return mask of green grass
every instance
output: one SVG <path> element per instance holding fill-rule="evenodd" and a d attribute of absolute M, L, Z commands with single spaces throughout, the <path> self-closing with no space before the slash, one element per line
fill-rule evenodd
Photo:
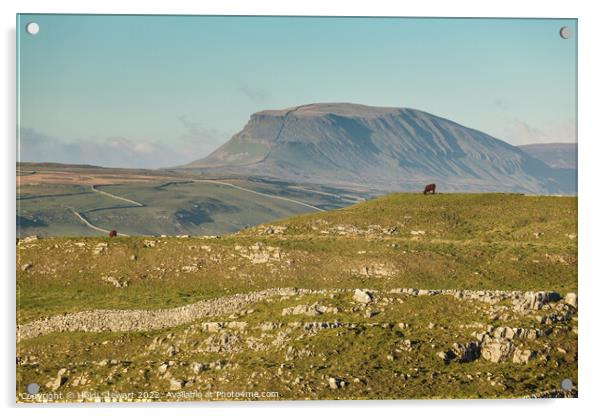
<path fill-rule="evenodd" d="M 441 194 L 425 196 L 421 194 L 399 194 L 390 195 L 360 204 L 322 214 L 312 214 L 275 222 L 289 226 L 288 234 L 312 234 L 336 224 L 349 224 L 364 228 L 372 224 L 378 224 L 385 227 L 397 227 L 400 236 L 410 236 L 411 230 L 424 230 L 428 239 L 449 239 L 466 241 L 479 240 L 484 242 L 507 241 L 562 244 L 568 243 L 567 234 L 576 234 L 577 224 L 577 197 L 528 196 L 517 194 Z M 316 220 L 327 221 L 329 225 L 315 224 Z M 310 229 L 313 224 L 317 229 Z M 533 233 L 540 233 L 538 238 Z"/>
<path fill-rule="evenodd" d="M 66 187 L 62 185 L 45 185 L 42 191 L 45 195 L 30 194 L 17 201 L 17 234 L 22 236 L 33 235 L 45 236 L 62 235 L 99 235 L 100 233 L 86 226 L 74 215 L 73 211 L 85 212 L 91 209 L 104 208 L 113 208 L 124 205 L 118 201 L 107 196 L 89 191 L 89 186 L 85 192 L 81 187 Z"/>
<path fill-rule="evenodd" d="M 214 239 L 192 238 L 149 238 L 63 237 L 47 238 L 17 246 L 17 320 L 19 325 L 46 316 L 93 309 L 146 309 L 169 308 L 205 299 L 276 287 L 389 289 L 403 287 L 432 289 L 554 290 L 564 294 L 577 291 L 577 250 L 576 225 L 576 198 L 534 197 L 515 195 L 434 195 L 395 194 L 339 210 L 290 218 L 275 223 L 286 227 L 283 234 L 262 235 L 263 226 Z M 281 399 L 353 399 L 517 397 L 556 388 L 562 378 L 577 380 L 577 335 L 572 331 L 577 319 L 541 327 L 551 332 L 539 340 L 517 341 L 517 345 L 537 351 L 537 358 L 528 364 L 492 363 L 482 359 L 467 363 L 444 364 L 435 354 L 454 343 L 474 340 L 472 324 L 535 328 L 534 313 L 490 316 L 491 305 L 474 301 L 459 301 L 450 296 L 401 296 L 403 303 L 376 303 L 379 314 L 367 319 L 361 310 L 355 310 L 349 292 L 331 296 L 311 295 L 272 299 L 251 306 L 253 313 L 236 317 L 212 317 L 206 321 L 243 320 L 249 324 L 248 332 L 239 334 L 240 349 L 216 354 L 198 349 L 215 334 L 200 331 L 196 323 L 158 331 L 130 333 L 62 333 L 25 340 L 18 344 L 18 355 L 37 363 L 18 365 L 17 388 L 30 380 L 50 381 L 61 367 L 69 368 L 69 383 L 86 372 L 92 383 L 85 387 L 68 384 L 59 391 L 108 390 L 115 392 L 169 390 L 169 378 L 162 378 L 156 369 L 163 361 L 175 361 L 169 376 L 195 381 L 184 390 L 279 391 Z M 248 247 L 258 242 L 280 249 L 283 259 L 266 264 L 252 264 L 235 246 Z M 282 308 L 315 302 L 340 308 L 340 313 L 315 317 L 282 315 Z M 314 334 L 295 328 L 287 329 L 288 322 L 335 321 L 359 324 L 357 328 L 326 329 Z M 337 228 L 366 230 L 375 225 L 398 228 L 393 235 L 380 233 L 336 235 Z M 220 360 L 232 367 L 207 370 L 192 376 L 189 363 Z M 392 361 L 386 357 L 407 339 L 419 342 L 412 352 L 396 353 Z M 365 276 L 357 272 L 364 266 L 385 268 L 387 276 Z M 331 390 L 326 381 L 333 375 L 348 382 L 346 388 Z M 126 288 L 117 288 L 102 280 L 102 276 L 113 276 L 129 282 Z M 283 329 L 264 332 L 254 328 L 264 322 L 283 323 Z M 156 351 L 147 348 L 156 336 L 168 338 L 167 345 Z M 139 201 L 150 190 L 119 194 Z M 409 323 L 409 329 L 385 329 L 380 324 Z M 181 350 L 175 357 L 167 357 L 164 350 L 173 343 Z M 107 251 L 97 255 L 92 252 L 98 243 L 108 243 Z M 121 363 L 103 367 L 93 363 L 112 358 Z M 187 186 L 176 186 L 184 199 L 189 197 Z M 183 272 L 182 266 L 198 265 L 197 271 Z M 255 350 L 247 346 L 258 343 L 267 347 Z M 155 247 L 144 247 L 148 239 L 156 241 Z M 423 230 L 424 235 L 412 235 L 410 231 Z M 20 268 L 26 263 L 33 264 L 27 271 Z M 112 187 L 116 194 L 126 188 Z"/>
<path fill-rule="evenodd" d="M 361 312 L 351 312 L 350 294 L 341 294 L 332 299 L 309 296 L 257 304 L 253 313 L 243 318 L 249 325 L 245 333 L 229 331 L 239 337 L 239 348 L 231 352 L 217 353 L 199 351 L 197 347 L 214 335 L 200 330 L 196 324 L 159 331 L 132 333 L 86 334 L 80 333 L 54 334 L 24 341 L 20 345 L 21 351 L 34 359 L 37 365 L 21 365 L 16 382 L 21 385 L 27 380 L 46 380 L 54 377 L 59 368 L 66 366 L 70 369 L 70 380 L 86 372 L 94 384 L 114 392 L 143 391 L 168 391 L 170 384 L 155 371 L 162 362 L 173 360 L 175 365 L 170 369 L 171 377 L 190 380 L 195 378 L 189 367 L 192 362 L 210 363 L 219 360 L 225 365 L 236 366 L 220 370 L 209 369 L 202 372 L 187 390 L 260 391 L 277 391 L 282 399 L 397 399 L 515 397 L 556 388 L 559 380 L 567 377 L 577 381 L 576 335 L 568 330 L 569 324 L 558 325 L 554 334 L 535 341 L 518 341 L 519 347 L 533 349 L 548 357 L 544 360 L 536 359 L 528 365 L 490 362 L 480 359 L 472 362 L 444 364 L 436 355 L 436 351 L 445 350 L 455 342 L 465 342 L 475 339 L 464 325 L 474 323 L 504 325 L 509 323 L 484 319 L 481 309 L 487 308 L 478 302 L 458 301 L 448 296 L 403 298 L 405 303 L 380 306 L 381 314 L 367 320 Z M 324 315 L 317 318 L 298 316 L 280 316 L 282 308 L 301 303 L 308 304 L 314 301 L 341 307 L 341 312 L 335 316 Z M 309 333 L 301 329 L 287 329 L 288 322 L 299 321 L 334 321 L 355 323 L 357 328 L 322 329 L 316 333 Z M 347 387 L 335 391 L 327 387 L 327 379 L 333 375 L 346 381 Z M 285 324 L 281 329 L 262 331 L 255 327 L 265 321 Z M 394 352 L 404 340 L 412 340 L 417 344 L 412 351 Z M 155 337 L 167 338 L 166 343 L 157 350 L 147 348 Z M 170 345 L 177 345 L 180 352 L 174 357 L 166 358 L 163 351 Z M 511 323 L 526 328 L 534 327 L 532 319 L 525 317 Z M 270 347 L 255 349 L 245 347 L 245 340 L 251 340 Z M 102 360 L 118 360 L 117 366 L 100 367 L 94 364 Z M 90 387 L 69 387 L 68 392 L 87 391 Z M 409 323 L 409 328 L 401 330 L 395 325 L 399 322 Z M 562 346 L 567 352 L 561 355 L 555 346 Z M 393 324 L 393 329 L 383 328 L 381 324 Z M 427 327 L 429 322 L 436 323 L 434 330 Z M 545 354 L 545 344 L 554 347 Z M 301 384 L 290 383 L 301 376 Z M 395 358 L 391 361 L 386 357 L 392 352 Z M 278 337 L 284 342 L 274 344 Z"/>
<path fill-rule="evenodd" d="M 71 209 L 84 213 L 92 224 L 103 229 L 116 229 L 123 233 L 133 235 L 176 235 L 180 234 L 213 235 L 229 233 L 251 226 L 312 211 L 314 209 L 293 202 L 252 193 L 225 185 L 194 182 L 185 178 L 176 180 L 133 182 L 127 184 L 98 186 L 99 190 L 142 203 L 142 207 L 95 192 L 88 185 L 58 184 L 23 185 L 18 188 L 17 210 L 19 235 L 66 236 L 78 236 L 99 235 L 100 233 L 87 227 L 72 213 Z M 325 209 L 339 208 L 350 203 L 332 196 L 294 189 L 290 184 L 278 182 L 267 182 L 260 180 L 233 179 L 225 181 L 270 195 L 287 197 Z M 91 173 L 102 178 L 102 174 L 93 169 Z M 120 170 L 108 171 L 117 174 Z"/>
<path fill-rule="evenodd" d="M 398 287 L 521 290 L 554 290 L 564 293 L 577 290 L 577 242 L 565 235 L 576 233 L 575 199 L 571 198 L 548 198 L 493 195 L 494 203 L 488 203 L 485 196 L 444 195 L 433 197 L 394 195 L 338 211 L 298 217 L 280 223 L 288 226 L 284 236 L 257 236 L 253 229 L 216 240 L 161 238 L 155 248 L 143 248 L 144 238 L 91 239 L 77 238 L 40 239 L 34 246 L 18 250 L 17 280 L 19 289 L 19 313 L 24 320 L 56 313 L 95 308 L 161 308 L 184 304 L 211 297 L 272 287 L 341 288 L 367 287 L 387 289 Z M 389 236 L 376 235 L 368 237 L 324 235 L 309 228 L 320 217 L 330 222 L 319 227 L 327 228 L 337 224 L 355 224 L 362 228 L 373 224 L 391 225 L 391 218 L 403 218 L 409 213 L 413 225 L 401 226 L 399 235 Z M 238 255 L 233 246 L 250 246 L 259 241 L 281 249 L 289 263 L 284 261 L 275 265 L 253 264 Z M 471 215 L 460 230 L 445 222 L 451 213 L 470 209 L 472 201 L 474 210 L 484 206 L 479 215 Z M 366 266 L 382 265 L 390 271 L 390 276 L 362 276 L 356 271 Z M 100 279 L 104 274 L 129 280 L 130 286 L 118 290 Z M 98 242 L 109 242 L 108 253 L 97 256 L 91 253 Z M 412 229 L 427 230 L 420 238 L 406 236 L 405 231 Z M 182 266 L 198 264 L 198 271 L 183 273 Z M 431 216 L 419 214 L 420 204 L 426 204 Z M 24 273 L 19 268 L 27 262 L 34 265 Z M 87 243 L 85 248 L 74 246 L 79 240 Z M 501 212 L 523 213 L 513 218 Z M 211 253 L 201 249 L 202 244 L 211 246 Z M 533 236 L 534 230 L 543 233 L 538 239 Z M 529 221 L 529 212 L 539 218 Z M 492 234 L 491 229 L 504 230 Z M 129 260 L 135 254 L 138 260 Z"/>
<path fill-rule="evenodd" d="M 142 203 L 146 207 L 105 211 L 97 211 L 90 213 L 90 220 L 102 227 L 111 227 L 122 229 L 125 233 L 154 235 L 167 234 L 185 234 L 210 235 L 236 231 L 242 228 L 260 223 L 309 211 L 309 208 L 288 202 L 264 197 L 222 185 L 199 183 L 177 183 L 166 185 L 158 183 L 104 186 L 101 189 L 112 194 L 125 197 Z"/>

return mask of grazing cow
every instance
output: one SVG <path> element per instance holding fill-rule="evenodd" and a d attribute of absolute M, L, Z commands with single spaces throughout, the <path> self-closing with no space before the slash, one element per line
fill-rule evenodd
<path fill-rule="evenodd" d="M 426 185 L 424 190 L 423 193 L 425 195 L 429 193 L 434 194 L 435 194 L 436 185 L 434 184 L 430 184 Z"/>
<path fill-rule="evenodd" d="M 109 237 L 116 237 L 117 235 L 117 231 L 115 230 L 111 230 L 109 233 Z"/>

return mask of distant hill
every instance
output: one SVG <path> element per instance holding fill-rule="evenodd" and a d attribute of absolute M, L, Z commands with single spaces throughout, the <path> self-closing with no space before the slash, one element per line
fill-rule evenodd
<path fill-rule="evenodd" d="M 576 169 L 577 167 L 577 143 L 546 143 L 542 144 L 534 144 L 519 146 L 519 148 L 533 157 L 542 161 L 553 168 Z"/>
<path fill-rule="evenodd" d="M 58 168 L 67 169 L 80 168 L 87 169 L 91 168 L 100 169 L 106 169 L 100 166 L 85 164 L 71 164 L 48 162 L 17 162 L 17 169 L 23 168 L 28 169 L 34 169 L 32 168 L 40 169 L 54 169 Z"/>
<path fill-rule="evenodd" d="M 181 167 L 195 170 L 267 176 L 294 181 L 338 185 L 364 185 L 388 191 L 399 190 L 419 191 L 426 183 L 436 182 L 442 192 L 486 192 L 573 193 L 576 185 L 567 171 L 553 168 L 516 147 L 479 131 L 422 111 L 405 108 L 372 107 L 363 105 L 342 103 L 304 105 L 280 110 L 267 110 L 253 114 L 244 129 L 207 157 Z"/>

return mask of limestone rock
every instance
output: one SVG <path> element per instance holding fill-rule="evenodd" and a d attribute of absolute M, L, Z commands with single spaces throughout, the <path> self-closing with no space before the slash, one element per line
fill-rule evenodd
<path fill-rule="evenodd" d="M 208 369 L 209 367 L 208 365 L 203 363 L 193 362 L 191 365 L 191 367 L 192 371 L 196 374 L 198 374 L 203 371 Z"/>
<path fill-rule="evenodd" d="M 448 351 L 439 351 L 436 355 L 440 358 L 446 363 L 452 362 L 451 361 L 455 358 L 456 358 L 455 354 L 450 350 L 446 350 Z"/>
<path fill-rule="evenodd" d="M 235 250 L 239 252 L 241 257 L 249 259 L 252 264 L 263 264 L 275 262 L 279 262 L 284 259 L 284 255 L 279 247 L 267 246 L 260 242 L 258 242 L 249 247 L 235 246 Z"/>
<path fill-rule="evenodd" d="M 36 235 L 31 235 L 33 236 L 29 236 L 22 238 L 19 242 L 19 244 L 24 243 L 22 244 L 30 243 L 36 241 L 40 239 L 40 237 Z"/>
<path fill-rule="evenodd" d="M 181 271 L 185 273 L 189 273 L 198 271 L 199 269 L 197 265 L 193 264 L 194 265 L 185 265 L 181 267 Z"/>
<path fill-rule="evenodd" d="M 353 300 L 360 303 L 367 304 L 371 302 L 372 302 L 373 298 L 372 294 L 369 291 L 360 289 L 355 289 L 353 297 Z"/>
<path fill-rule="evenodd" d="M 183 380 L 177 379 L 170 379 L 170 390 L 174 391 L 179 390 L 180 390 L 184 387 L 185 383 Z"/>
<path fill-rule="evenodd" d="M 339 378 L 337 377 L 329 377 L 328 382 L 329 387 L 332 389 L 337 389 L 345 386 L 345 382 Z"/>
<path fill-rule="evenodd" d="M 503 361 L 507 359 L 513 354 L 515 349 L 514 345 L 510 341 L 506 340 L 500 340 L 498 341 L 490 342 L 485 344 L 481 349 L 481 356 L 485 359 L 492 362 L 497 363 Z"/>
<path fill-rule="evenodd" d="M 223 328 L 223 325 L 219 322 L 206 322 L 201 324 L 201 328 L 205 331 L 210 332 L 216 332 Z"/>
<path fill-rule="evenodd" d="M 117 288 L 120 288 L 127 287 L 129 283 L 126 279 L 119 279 L 112 276 L 102 276 L 101 279 L 106 282 L 111 284 Z"/>
<path fill-rule="evenodd" d="M 272 322 L 264 322 L 259 327 L 261 331 L 270 331 L 275 329 L 279 326 L 278 325 Z"/>
<path fill-rule="evenodd" d="M 357 274 L 368 277 L 385 277 L 392 276 L 396 274 L 396 270 L 382 263 L 375 263 L 373 264 L 365 265 L 356 269 L 351 269 L 351 273 Z"/>
<path fill-rule="evenodd" d="M 226 324 L 227 328 L 231 329 L 240 330 L 244 330 L 247 328 L 248 324 L 247 322 L 239 321 L 231 321 L 233 322 L 229 322 Z"/>
<path fill-rule="evenodd" d="M 315 303 L 311 305 L 299 305 L 283 309 L 282 314 L 283 316 L 292 315 L 297 315 L 316 316 L 320 315 L 324 313 L 338 313 L 339 309 L 336 307 L 329 307 Z"/>
<path fill-rule="evenodd" d="M 567 304 L 572 306 L 575 308 L 577 308 L 577 295 L 578 294 L 570 292 L 572 293 L 567 293 L 567 294 L 564 299 Z"/>
<path fill-rule="evenodd" d="M 525 364 L 529 362 L 532 357 L 536 354 L 532 351 L 527 349 L 525 350 L 516 349 L 514 352 L 513 357 L 512 359 L 513 363 Z"/>
<path fill-rule="evenodd" d="M 46 384 L 46 387 L 53 391 L 55 391 L 63 385 L 64 385 L 67 380 L 66 373 L 67 373 L 67 369 L 65 368 L 61 368 L 57 373 L 57 374 L 56 378 L 50 381 Z"/>
<path fill-rule="evenodd" d="M 455 360 L 461 363 L 473 361 L 480 356 L 480 345 L 476 342 L 472 341 L 465 344 L 454 343 L 450 349 L 446 351 L 441 351 L 437 353 L 437 356 L 442 359 L 446 363 L 448 363 Z"/>
<path fill-rule="evenodd" d="M 517 299 L 513 302 L 515 310 L 519 311 L 532 310 L 540 310 L 545 304 L 558 301 L 561 297 L 558 293 L 554 292 L 538 291 L 540 292 L 525 292 L 522 298 Z"/>
<path fill-rule="evenodd" d="M 107 243 L 98 243 L 95 247 L 93 251 L 94 256 L 95 255 L 99 255 L 104 253 L 107 251 L 108 245 Z"/>
<path fill-rule="evenodd" d="M 456 357 L 458 361 L 462 363 L 467 362 L 473 361 L 480 356 L 480 348 L 477 342 L 472 341 L 465 344 L 454 343 L 452 346 L 452 350 Z"/>

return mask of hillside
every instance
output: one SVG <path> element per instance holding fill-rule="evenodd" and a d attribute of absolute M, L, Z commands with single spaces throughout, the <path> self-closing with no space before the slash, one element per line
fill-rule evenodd
<path fill-rule="evenodd" d="M 577 169 L 577 151 L 578 145 L 575 143 L 545 143 L 541 144 L 534 144 L 517 146 L 522 150 L 533 157 L 542 161 L 552 168 L 571 169 Z"/>
<path fill-rule="evenodd" d="M 334 209 L 371 197 L 373 193 L 368 190 L 342 189 L 309 184 L 288 183 L 284 181 L 232 176 L 222 177 L 156 170 L 120 169 L 54 164 L 19 164 L 17 172 L 17 236 L 82 236 L 107 235 L 110 229 L 126 235 L 214 235 L 237 231 L 246 227 L 306 212 Z"/>
<path fill-rule="evenodd" d="M 489 242 L 493 243 L 559 241 L 565 241 L 567 234 L 575 234 L 577 225 L 577 197 L 526 196 L 517 194 L 441 194 L 433 197 L 417 194 L 395 193 L 344 208 L 323 213 L 302 215 L 274 222 L 269 225 L 286 227 L 285 235 L 344 235 L 351 236 L 372 226 L 390 231 L 394 235 L 432 241 L 471 241 L 485 243 Z M 257 227 L 239 232 L 237 235 L 257 234 Z M 412 231 L 422 231 L 414 235 Z"/>
<path fill-rule="evenodd" d="M 445 192 L 487 192 L 574 193 L 574 184 L 564 171 L 554 169 L 517 148 L 484 133 L 422 111 L 404 108 L 371 107 L 357 104 L 330 103 L 326 104 L 312 104 L 281 110 L 267 110 L 253 114 L 246 126 L 229 141 L 205 158 L 182 167 L 209 172 L 230 172 L 268 176 L 289 180 L 343 185 L 358 184 L 367 185 L 385 190 L 419 191 L 426 183 L 434 182 Z"/>
<path fill-rule="evenodd" d="M 242 399 L 259 400 L 523 397 L 533 395 L 575 396 L 576 391 L 557 391 L 559 380 L 570 377 L 577 387 L 577 302 L 573 293 L 577 288 L 577 200 L 573 197 L 538 197 L 502 194 L 449 194 L 445 195 L 393 194 L 334 211 L 306 214 L 251 228 L 219 238 L 97 237 L 26 239 L 17 243 L 17 385 L 38 379 L 43 392 L 129 391 L 156 392 L 152 397 L 126 397 L 122 400 L 225 400 L 216 391 L 273 391 L 274 396 Z M 183 393 L 200 393 L 202 397 L 177 395 Z"/>

